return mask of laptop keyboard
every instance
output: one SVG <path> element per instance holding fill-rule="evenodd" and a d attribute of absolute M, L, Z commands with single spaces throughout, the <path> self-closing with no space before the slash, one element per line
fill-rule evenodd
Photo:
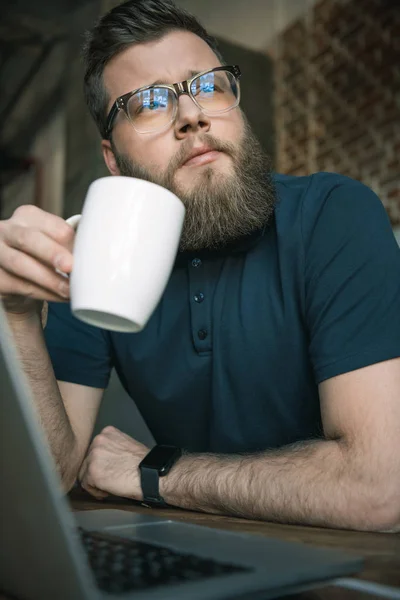
<path fill-rule="evenodd" d="M 236 573 L 252 571 L 251 569 L 238 566 L 175 551 L 170 548 L 136 540 L 122 538 L 108 533 L 91 532 L 78 527 L 82 542 L 86 550 L 98 587 L 106 592 L 115 594 L 180 583 Z"/>

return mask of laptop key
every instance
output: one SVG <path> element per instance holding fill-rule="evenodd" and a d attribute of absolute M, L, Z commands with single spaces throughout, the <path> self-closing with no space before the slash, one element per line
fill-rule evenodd
<path fill-rule="evenodd" d="M 82 542 L 87 553 L 89 562 L 99 588 L 106 592 L 116 594 L 182 582 L 199 580 L 212 577 L 248 572 L 252 569 L 200 557 L 195 555 L 178 552 L 167 547 L 131 539 L 127 539 L 101 532 L 91 532 L 78 528 Z"/>

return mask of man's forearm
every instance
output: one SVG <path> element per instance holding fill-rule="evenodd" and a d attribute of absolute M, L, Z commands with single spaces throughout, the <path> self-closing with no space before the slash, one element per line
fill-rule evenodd
<path fill-rule="evenodd" d="M 385 506 L 380 507 L 375 490 L 374 482 L 365 478 L 362 469 L 349 459 L 349 453 L 344 445 L 336 441 L 317 440 L 286 447 L 281 450 L 246 456 L 230 455 L 184 455 L 167 476 L 160 479 L 160 491 L 166 502 L 184 508 L 272 521 L 343 528 L 366 529 L 390 529 L 392 525 L 386 522 Z"/>
<path fill-rule="evenodd" d="M 29 319 L 15 315 L 9 315 L 8 320 L 22 365 L 30 386 L 39 418 L 47 436 L 52 453 L 65 488 L 69 489 L 73 485 L 78 467 L 75 439 L 61 396 L 44 339 L 42 325 L 39 315 L 33 315 Z"/>

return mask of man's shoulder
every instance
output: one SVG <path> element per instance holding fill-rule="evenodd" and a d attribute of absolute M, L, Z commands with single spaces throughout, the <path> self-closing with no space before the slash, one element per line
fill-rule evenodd
<path fill-rule="evenodd" d="M 344 218 L 361 207 L 368 212 L 368 206 L 381 205 L 380 201 L 371 189 L 359 181 L 341 174 L 326 172 L 320 172 L 307 176 L 294 176 L 278 174 L 274 174 L 274 179 L 276 191 L 276 219 L 283 226 L 288 223 L 292 223 L 301 221 L 307 223 L 312 222 L 319 217 L 325 206 L 332 201 L 335 207 L 335 211 L 342 214 Z"/>
<path fill-rule="evenodd" d="M 321 201 L 328 195 L 337 188 L 350 187 L 357 188 L 361 191 L 370 189 L 359 181 L 338 173 L 326 172 L 318 172 L 310 175 L 297 176 L 274 173 L 273 178 L 275 185 L 278 203 L 296 199 L 297 200 L 308 199 L 313 198 L 317 201 Z"/>

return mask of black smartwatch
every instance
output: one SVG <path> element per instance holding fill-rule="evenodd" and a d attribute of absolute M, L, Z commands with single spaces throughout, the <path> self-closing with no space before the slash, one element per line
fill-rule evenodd
<path fill-rule="evenodd" d="M 174 446 L 164 445 L 155 445 L 141 462 L 139 466 L 141 477 L 141 485 L 144 499 L 142 500 L 146 503 L 161 506 L 168 506 L 160 495 L 159 490 L 159 478 L 167 475 L 173 466 L 182 454 L 182 449 Z"/>

